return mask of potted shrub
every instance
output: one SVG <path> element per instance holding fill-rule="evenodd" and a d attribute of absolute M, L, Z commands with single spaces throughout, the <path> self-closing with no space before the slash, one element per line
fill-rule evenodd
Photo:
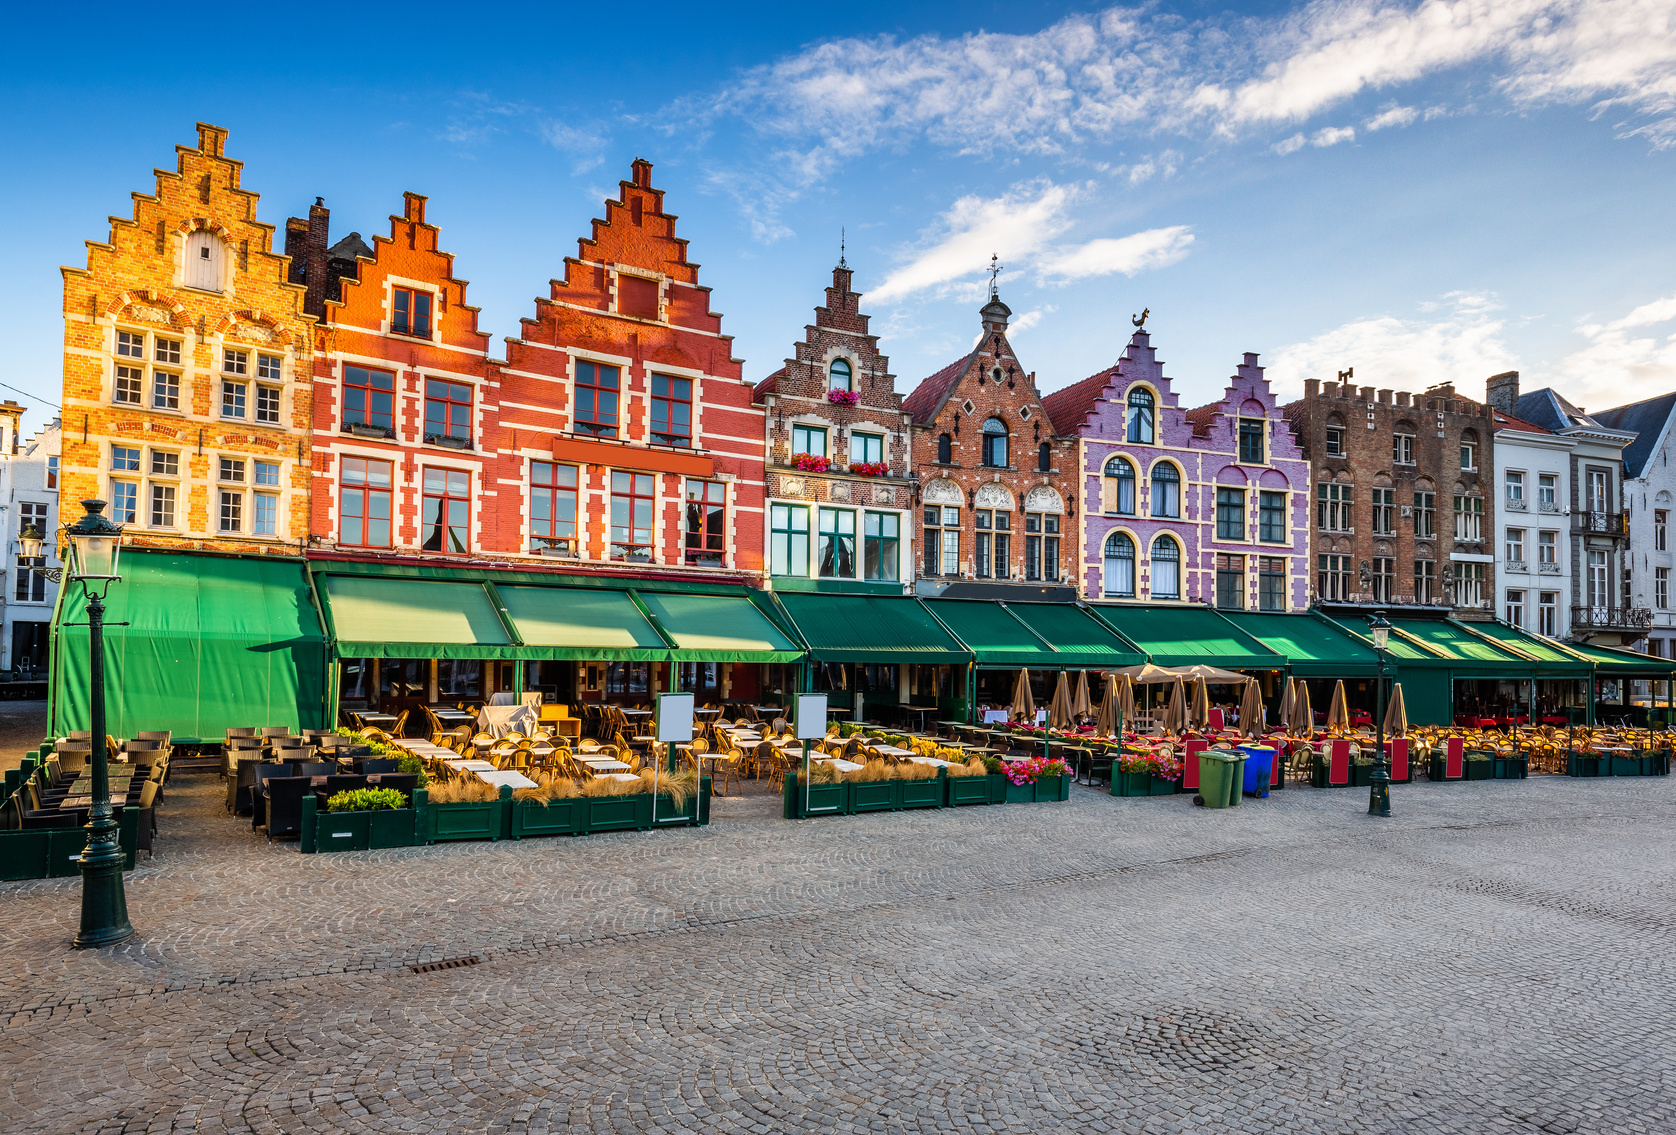
<path fill-rule="evenodd" d="M 1465 780 L 1471 781 L 1489 779 L 1494 777 L 1495 766 L 1494 762 L 1495 756 L 1493 752 L 1478 750 L 1468 750 L 1463 765 Z"/>
<path fill-rule="evenodd" d="M 362 850 L 414 845 L 416 838 L 416 813 L 405 793 L 393 788 L 365 788 L 337 792 L 327 799 L 325 811 L 321 813 L 316 798 L 304 798 L 304 851 Z M 308 822 L 311 806 L 314 812 L 312 826 Z"/>

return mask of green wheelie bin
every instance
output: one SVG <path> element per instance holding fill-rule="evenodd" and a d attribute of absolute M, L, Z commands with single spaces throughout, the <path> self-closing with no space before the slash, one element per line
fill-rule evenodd
<path fill-rule="evenodd" d="M 1239 805 L 1242 795 L 1245 754 L 1236 750 L 1218 749 L 1207 749 L 1198 753 L 1200 790 L 1196 801 L 1210 808 L 1225 808 Z"/>

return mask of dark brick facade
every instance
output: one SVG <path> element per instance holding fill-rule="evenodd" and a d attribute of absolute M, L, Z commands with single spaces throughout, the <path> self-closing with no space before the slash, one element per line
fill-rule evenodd
<path fill-rule="evenodd" d="M 1418 395 L 1307 379 L 1304 398 L 1282 408 L 1312 466 L 1314 598 L 1315 603 L 1454 606 L 1462 616 L 1489 618 L 1495 590 L 1493 428 L 1490 407 L 1460 396 L 1446 383 Z M 1467 446 L 1471 446 L 1471 467 L 1462 460 Z"/>
<path fill-rule="evenodd" d="M 753 399 L 765 412 L 767 433 L 768 566 L 776 588 L 900 592 L 913 577 L 914 553 L 911 429 L 885 355 L 881 354 L 853 286 L 853 271 L 841 261 L 810 326 L 783 367 L 756 385 Z M 806 546 L 795 534 L 806 527 Z M 800 452 L 821 447 L 822 454 Z"/>
<path fill-rule="evenodd" d="M 1043 589 L 1073 595 L 1080 559 L 1076 506 L 1077 438 L 1057 436 L 1031 372 L 1024 371 L 1006 335 L 1010 310 L 994 292 L 980 312 L 982 337 L 970 354 L 924 380 L 903 402 L 913 419 L 915 468 L 919 481 L 917 589 L 925 594 L 994 595 L 996 586 L 1039 594 Z M 985 449 L 985 423 L 994 419 L 1005 427 L 1005 461 Z"/>

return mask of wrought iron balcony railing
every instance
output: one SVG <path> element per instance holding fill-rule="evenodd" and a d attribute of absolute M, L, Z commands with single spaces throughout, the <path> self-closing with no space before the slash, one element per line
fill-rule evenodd
<path fill-rule="evenodd" d="M 1574 630 L 1630 631 L 1645 630 L 1652 626 L 1652 611 L 1648 608 L 1626 607 L 1577 606 L 1572 609 L 1571 623 Z"/>

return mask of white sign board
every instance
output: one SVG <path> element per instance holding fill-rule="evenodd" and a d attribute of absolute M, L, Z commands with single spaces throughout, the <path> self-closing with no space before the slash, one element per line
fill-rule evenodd
<path fill-rule="evenodd" d="M 692 741 L 695 703 L 694 693 L 665 693 L 658 695 L 656 738 L 659 743 L 685 743 Z"/>
<path fill-rule="evenodd" d="M 817 740 L 825 736 L 827 725 L 827 694 L 797 694 L 795 721 L 796 737 L 801 740 Z"/>

